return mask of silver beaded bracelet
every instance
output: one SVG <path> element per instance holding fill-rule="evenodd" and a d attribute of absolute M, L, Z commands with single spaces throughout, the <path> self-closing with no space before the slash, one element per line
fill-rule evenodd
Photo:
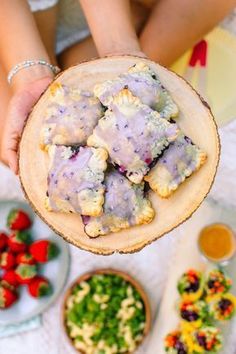
<path fill-rule="evenodd" d="M 10 71 L 7 77 L 8 83 L 10 84 L 12 80 L 13 77 L 21 70 L 25 68 L 26 68 L 37 65 L 41 65 L 46 66 L 51 69 L 51 70 L 55 75 L 59 73 L 60 71 L 59 67 L 53 65 L 49 63 L 44 60 L 28 60 L 21 62 L 14 66 Z"/>

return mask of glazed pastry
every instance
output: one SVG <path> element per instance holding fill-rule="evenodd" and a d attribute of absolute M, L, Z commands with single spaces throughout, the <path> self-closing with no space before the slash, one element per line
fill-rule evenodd
<path fill-rule="evenodd" d="M 236 308 L 236 297 L 229 293 L 227 293 L 220 296 L 216 299 L 211 302 L 209 306 L 210 310 L 210 313 L 213 318 L 218 321 L 222 321 L 229 320 L 234 316 Z"/>
<path fill-rule="evenodd" d="M 181 331 L 177 330 L 170 333 L 166 336 L 164 341 L 165 349 L 166 353 L 173 354 L 187 354 L 189 353 L 187 345 L 184 341 L 183 338 Z"/>
<path fill-rule="evenodd" d="M 179 312 L 181 319 L 192 324 L 195 327 L 200 327 L 202 323 L 202 322 L 208 315 L 208 306 L 204 301 L 200 300 L 199 300 L 195 302 L 189 301 L 181 301 L 179 305 Z"/>
<path fill-rule="evenodd" d="M 91 92 L 84 91 L 80 91 L 76 89 L 72 89 L 59 83 L 53 83 L 50 87 L 50 92 L 49 103 L 45 111 L 44 121 L 41 132 L 41 146 L 43 149 L 49 145 L 53 144 L 62 145 L 85 145 L 88 137 L 92 132 L 99 119 L 103 114 L 102 106 L 97 98 L 95 98 Z"/>
<path fill-rule="evenodd" d="M 199 299 L 202 295 L 203 294 L 204 284 L 203 277 L 202 273 L 193 269 L 190 269 L 181 276 L 178 282 L 177 288 L 179 293 L 183 299 L 183 300 L 190 301 L 195 301 Z"/>
<path fill-rule="evenodd" d="M 88 146 L 103 147 L 108 151 L 112 163 L 118 166 L 120 172 L 125 173 L 130 180 L 135 183 L 140 183 L 143 179 L 144 175 L 148 172 L 152 163 L 173 140 L 175 140 L 178 133 L 178 129 L 176 124 L 170 124 L 167 120 L 160 118 L 160 115 L 149 107 L 141 103 L 139 99 L 133 96 L 129 90 L 124 89 L 114 98 L 109 110 L 106 111 L 104 117 L 100 119 L 92 134 L 88 139 Z"/>
<path fill-rule="evenodd" d="M 217 296 L 221 294 L 225 293 L 229 291 L 232 285 L 232 280 L 227 276 L 226 276 L 222 270 L 214 269 L 209 274 L 207 279 L 205 288 L 207 296 L 210 298 L 214 296 Z"/>
<path fill-rule="evenodd" d="M 193 335 L 194 337 L 193 343 L 193 347 L 191 348 L 190 346 L 190 350 L 192 349 L 191 353 L 198 354 L 211 353 L 218 353 L 221 348 L 222 348 L 223 338 L 221 333 L 219 329 L 213 326 L 206 326 L 208 327 L 203 327 L 195 331 Z"/>
<path fill-rule="evenodd" d="M 57 146 L 53 145 L 49 147 L 50 167 L 48 177 L 48 189 L 46 201 L 46 206 L 48 210 L 52 211 L 71 212 L 95 216 L 102 214 L 102 206 L 104 202 L 104 187 L 103 183 L 104 179 L 104 172 L 107 166 L 106 161 L 107 157 L 107 153 L 103 148 L 75 147 Z"/>
<path fill-rule="evenodd" d="M 158 111 L 162 118 L 169 119 L 178 115 L 178 108 L 168 92 L 161 83 L 156 73 L 155 73 L 143 62 L 139 62 L 129 69 L 127 73 L 123 73 L 113 80 L 108 80 L 94 87 L 94 95 L 99 98 L 103 105 L 109 107 L 113 100 L 113 99 L 122 89 L 127 88 L 131 91 L 133 95 L 137 97 L 145 104 Z"/>
<path fill-rule="evenodd" d="M 180 131 L 177 138 L 164 152 L 162 156 L 158 160 L 156 164 L 145 178 L 145 180 L 149 182 L 151 189 L 157 193 L 160 197 L 165 198 L 169 197 L 179 186 L 188 177 L 195 171 L 197 171 L 206 160 L 206 154 L 194 144 L 193 145 L 192 141 L 181 132 Z"/>
<path fill-rule="evenodd" d="M 95 218 L 86 216 L 82 217 L 87 235 L 91 237 L 96 237 L 100 235 L 104 235 L 122 230 L 132 226 L 146 224 L 151 222 L 154 216 L 154 211 L 149 200 L 144 195 L 144 184 L 138 185 L 132 184 L 129 180 L 118 172 L 119 171 L 111 170 L 107 175 L 105 179 L 105 186 L 106 190 L 105 194 L 104 213 L 100 216 Z"/>

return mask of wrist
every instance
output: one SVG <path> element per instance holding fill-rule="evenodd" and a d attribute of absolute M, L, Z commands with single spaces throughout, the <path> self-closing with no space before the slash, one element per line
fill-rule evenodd
<path fill-rule="evenodd" d="M 133 56 L 143 58 L 147 58 L 147 55 L 143 52 L 140 50 L 118 50 L 116 51 L 109 51 L 105 53 L 104 53 L 103 57 L 120 56 L 125 56 L 125 55 L 129 56 Z"/>
<path fill-rule="evenodd" d="M 107 45 L 106 44 L 98 45 L 98 49 L 100 57 L 119 55 L 130 55 L 145 56 L 142 52 L 138 41 L 136 37 L 133 38 L 131 37 L 124 42 L 123 40 L 121 41 L 116 40 L 116 41 Z"/>
<path fill-rule="evenodd" d="M 52 81 L 54 79 L 51 77 L 42 77 L 44 78 L 37 79 L 33 81 L 25 83 L 25 84 L 16 88 L 13 92 L 13 98 L 14 96 L 16 100 L 17 98 L 18 97 L 32 97 L 29 99 L 33 102 L 36 102 L 44 91 L 45 91 Z"/>
<path fill-rule="evenodd" d="M 42 65 L 36 65 L 32 66 L 23 68 L 16 73 L 12 78 L 11 87 L 14 93 L 20 91 L 25 90 L 25 88 L 29 87 L 35 83 L 36 82 L 44 81 L 48 81 L 49 82 L 53 80 L 54 76 L 53 72 L 52 71 L 49 67 Z"/>

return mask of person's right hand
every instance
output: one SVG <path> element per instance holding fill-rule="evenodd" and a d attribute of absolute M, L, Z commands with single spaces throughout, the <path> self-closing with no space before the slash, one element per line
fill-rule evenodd
<path fill-rule="evenodd" d="M 18 172 L 18 159 L 17 155 L 18 147 L 21 135 L 26 121 L 31 110 L 34 105 L 53 79 L 53 75 L 48 74 L 48 75 L 34 80 L 19 86 L 14 92 L 8 107 L 6 121 L 4 129 L 1 150 L 1 154 L 4 161 L 12 170 L 16 175 Z"/>

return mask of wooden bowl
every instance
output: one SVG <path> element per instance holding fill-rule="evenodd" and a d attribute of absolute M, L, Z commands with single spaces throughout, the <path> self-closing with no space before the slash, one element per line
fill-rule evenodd
<path fill-rule="evenodd" d="M 189 218 L 200 205 L 208 193 L 214 180 L 220 153 L 220 144 L 214 119 L 208 106 L 191 86 L 183 79 L 174 73 L 150 60 L 127 56 L 99 59 L 83 63 L 70 68 L 57 77 L 54 81 L 71 85 L 77 85 L 81 88 L 91 90 L 95 84 L 114 77 L 125 71 L 131 66 L 140 61 L 146 62 L 159 76 L 163 84 L 167 88 L 178 105 L 181 113 L 177 119 L 179 125 L 188 136 L 207 153 L 208 157 L 204 166 L 196 173 L 184 182 L 176 192 L 168 199 L 161 199 L 155 193 L 150 192 L 150 198 L 157 215 L 150 224 L 131 228 L 126 230 L 92 239 L 85 234 L 83 224 L 80 215 L 50 212 L 45 209 L 44 203 L 47 187 L 48 155 L 39 148 L 39 134 L 44 116 L 43 112 L 49 96 L 49 89 L 43 94 L 30 115 L 24 130 L 20 144 L 20 154 L 19 158 L 20 178 L 25 195 L 36 212 L 55 232 L 77 247 L 99 254 L 107 255 L 115 252 L 130 253 L 138 251 L 163 235 L 169 232 Z"/>
<path fill-rule="evenodd" d="M 141 297 L 143 301 L 145 309 L 146 317 L 146 321 L 142 341 L 140 341 L 139 346 L 141 345 L 146 337 L 150 331 L 151 325 L 151 310 L 149 301 L 148 297 L 146 293 L 138 281 L 125 272 L 118 270 L 108 268 L 106 269 L 101 269 L 93 271 L 88 272 L 84 274 L 79 277 L 74 281 L 66 292 L 65 295 L 62 307 L 62 324 L 65 331 L 66 336 L 70 344 L 76 350 L 80 353 L 85 354 L 82 352 L 77 350 L 74 345 L 72 340 L 69 336 L 67 332 L 66 319 L 65 310 L 66 312 L 66 304 L 74 286 L 82 282 L 82 281 L 86 281 L 96 274 L 101 274 L 99 275 L 108 274 L 112 274 L 117 275 L 121 277 L 128 282 L 137 290 Z M 131 352 L 127 353 L 126 354 L 131 354 Z"/>

